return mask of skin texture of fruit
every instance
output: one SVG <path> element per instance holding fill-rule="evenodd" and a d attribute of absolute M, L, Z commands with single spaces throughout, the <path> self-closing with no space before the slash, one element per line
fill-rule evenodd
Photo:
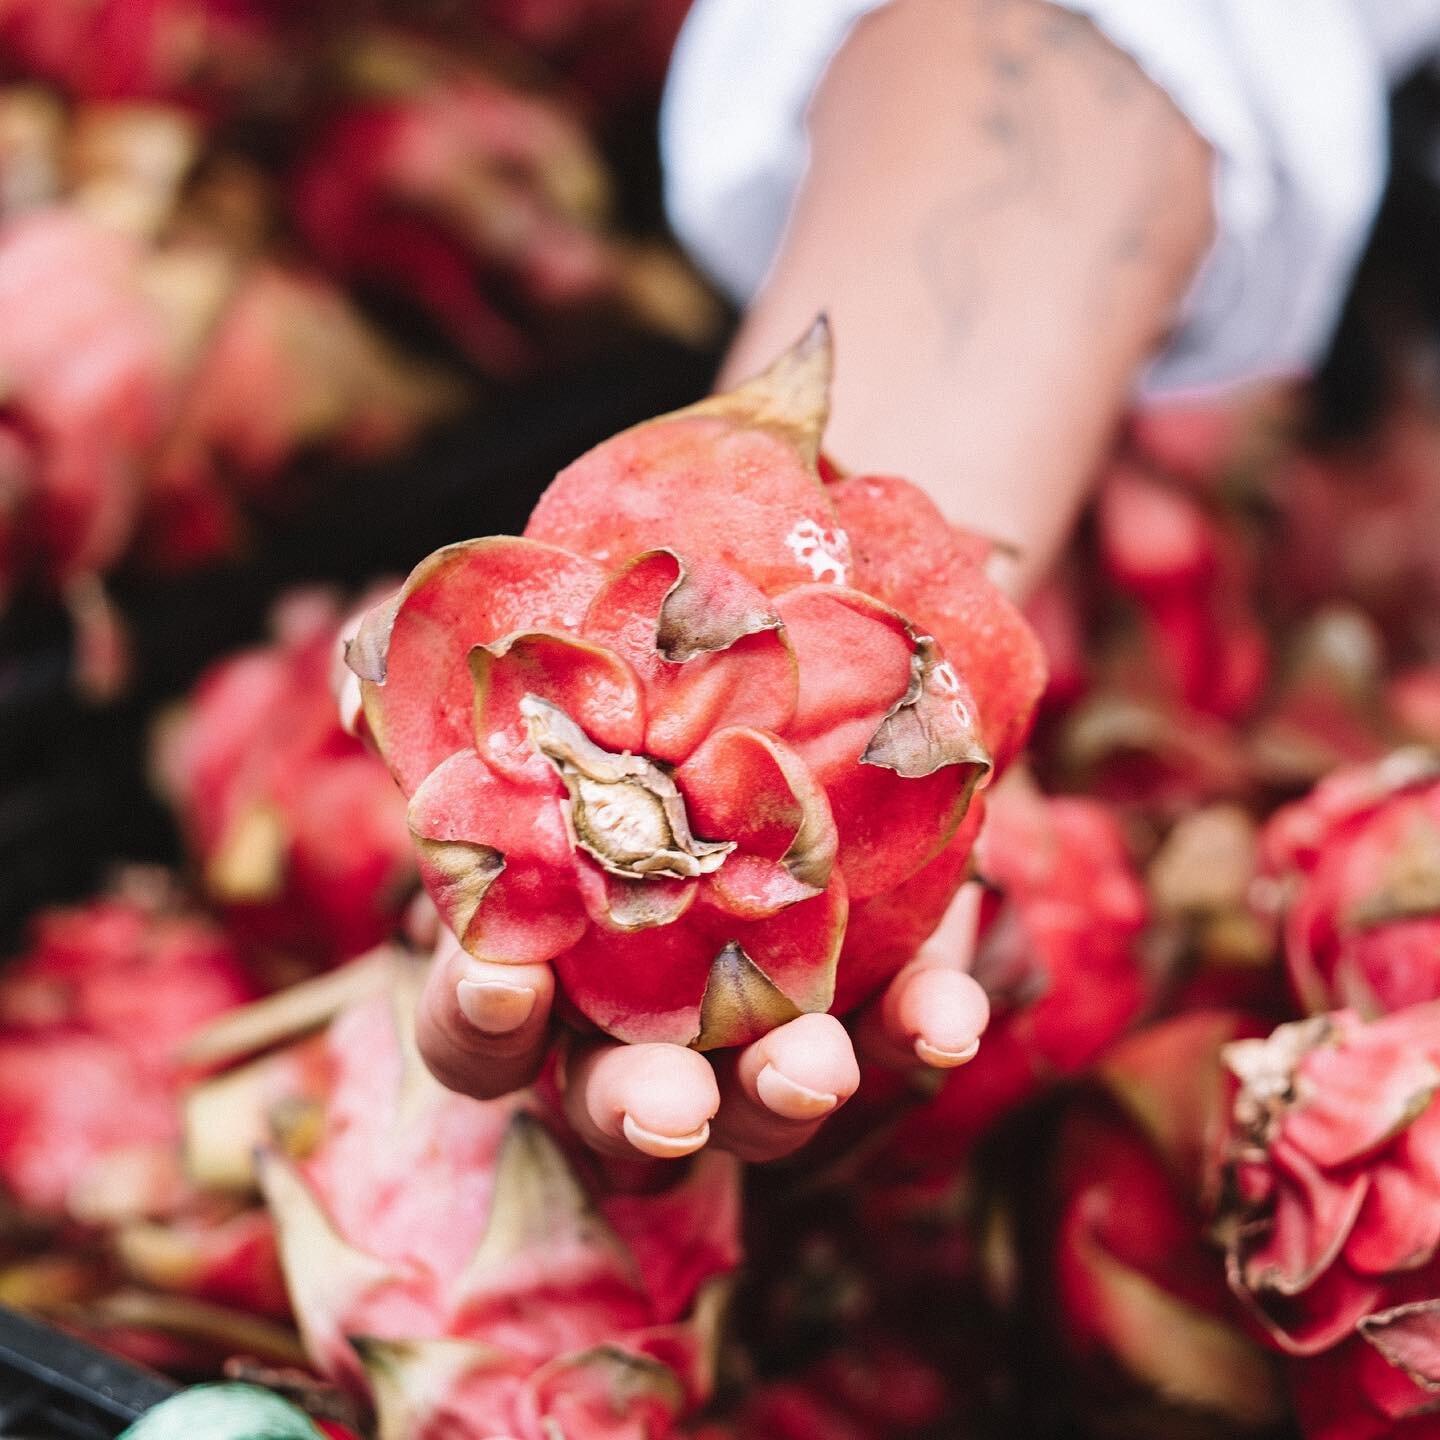
<path fill-rule="evenodd" d="M 553 962 L 571 1012 L 622 1040 L 717 1047 L 743 1044 L 802 1013 L 861 1002 L 890 976 L 863 956 L 841 956 L 848 909 L 904 886 L 946 850 L 991 762 L 988 745 L 1012 752 L 1043 682 L 1034 636 L 979 570 L 972 543 L 947 528 L 902 481 L 820 483 L 816 468 L 831 359 L 823 325 L 750 385 L 624 432 L 563 470 L 539 501 L 523 539 L 493 538 L 448 547 L 420 563 L 398 595 L 369 613 L 347 655 L 361 681 L 365 726 L 407 796 L 425 884 L 445 920 L 472 956 L 499 962 Z M 889 513 L 902 531 L 924 514 L 932 531 L 908 578 L 878 561 L 893 535 L 869 529 Z M 951 635 L 967 657 L 984 649 L 967 631 L 996 643 L 979 693 L 945 650 Z M 883 486 L 884 507 L 860 490 Z"/>
<path fill-rule="evenodd" d="M 427 1073 L 413 1045 L 414 962 L 400 962 L 395 986 L 347 1005 L 302 1056 L 283 1050 L 217 1080 L 191 1113 L 192 1139 L 212 1138 L 245 1169 L 253 1163 L 244 1134 L 260 1126 L 259 1181 L 278 1226 L 287 1281 L 310 1359 L 320 1372 L 374 1401 L 383 1440 L 433 1440 L 469 1434 L 548 1440 L 555 1432 L 583 1440 L 658 1440 L 705 1399 L 711 1383 L 713 1333 L 725 1278 L 738 1261 L 738 1167 L 719 1153 L 701 1156 L 679 1180 L 662 1188 L 620 1189 L 580 1178 L 533 1095 L 481 1103 L 445 1090 Z M 218 1104 L 232 1118 L 222 1134 L 211 1125 Z"/>
<path fill-rule="evenodd" d="M 1232 1288 L 1291 1362 L 1301 1420 L 1307 1435 L 1325 1440 L 1360 1440 L 1379 1435 L 1428 1436 L 1435 1434 L 1434 1393 L 1440 1381 L 1440 1350 L 1435 1317 L 1440 1308 L 1440 1188 L 1436 1184 L 1440 1112 L 1433 1103 L 1440 1072 L 1440 1002 L 1429 1001 L 1368 1022 L 1349 1010 L 1282 1025 L 1266 1039 L 1242 1041 L 1227 1048 L 1227 1065 L 1238 1083 L 1230 1123 L 1222 1224 Z"/>

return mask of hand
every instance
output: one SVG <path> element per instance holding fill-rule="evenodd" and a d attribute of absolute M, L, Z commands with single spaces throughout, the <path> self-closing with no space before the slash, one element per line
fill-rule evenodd
<path fill-rule="evenodd" d="M 668 1043 L 625 1045 L 606 1039 L 573 1037 L 564 1056 L 563 1083 L 567 1115 L 576 1131 L 598 1152 L 614 1157 L 682 1158 L 713 1142 L 747 1160 L 777 1159 L 800 1147 L 854 1093 L 860 1080 L 856 1048 L 876 1063 L 953 1068 L 974 1057 L 990 1013 L 984 991 L 967 972 L 973 951 L 978 909 L 977 888 L 970 884 L 958 894 L 938 931 L 878 998 L 853 1019 L 854 1040 L 839 1019 L 827 1014 L 803 1015 L 740 1050 L 707 1055 Z M 532 1082 L 554 1040 L 555 979 L 548 965 L 506 965 L 474 959 L 447 930 L 440 937 L 418 1016 L 418 1042 L 429 1067 L 447 1087 L 481 1098 L 493 1098 Z"/>

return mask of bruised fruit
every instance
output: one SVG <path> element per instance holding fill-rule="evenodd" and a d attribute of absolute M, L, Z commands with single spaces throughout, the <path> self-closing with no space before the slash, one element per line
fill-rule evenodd
<path fill-rule="evenodd" d="M 489 538 L 451 546 L 422 561 L 396 596 L 369 613 L 347 655 L 361 682 L 365 726 L 406 795 L 423 878 L 442 915 L 471 955 L 498 962 L 553 961 L 571 1011 L 621 1039 L 715 1046 L 740 1044 L 797 1015 L 833 1006 L 848 908 L 902 886 L 946 850 L 991 762 L 987 738 L 1012 750 L 1042 684 L 1038 659 L 1017 685 L 1008 667 L 1034 652 L 1028 629 L 978 569 L 966 540 L 934 518 L 915 586 L 883 565 L 886 514 L 905 524 L 919 503 L 899 481 L 885 481 L 895 506 L 856 506 L 847 520 L 832 498 L 855 480 L 822 487 L 816 471 L 831 362 L 823 323 L 764 374 L 740 389 L 622 433 L 563 470 L 539 501 L 524 538 Z M 976 695 L 946 647 L 972 632 L 1010 637 Z M 850 1004 L 888 977 L 870 972 L 864 987 L 840 988 Z"/>

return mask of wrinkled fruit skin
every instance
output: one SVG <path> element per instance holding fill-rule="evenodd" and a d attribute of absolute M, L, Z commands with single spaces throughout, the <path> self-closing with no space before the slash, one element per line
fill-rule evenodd
<path fill-rule="evenodd" d="M 0 997 L 0 1185 L 15 1204 L 44 1216 L 86 1219 L 125 1203 L 132 1193 L 141 1212 L 170 1206 L 180 1181 L 172 1153 L 179 1134 L 180 1044 L 196 1027 L 253 997 L 253 989 L 231 945 L 209 923 L 160 903 L 123 896 L 39 915 L 28 952 L 6 967 Z"/>
<path fill-rule="evenodd" d="M 816 468 L 829 370 L 828 335 L 820 328 L 749 386 L 615 436 L 562 472 L 540 500 L 523 539 L 494 538 L 448 547 L 420 564 L 397 597 L 371 612 L 347 653 L 361 681 L 366 727 L 406 796 L 426 889 L 470 953 L 497 962 L 553 962 L 572 1012 L 622 1040 L 722 1046 L 744 1043 L 802 1012 L 849 1007 L 870 995 L 898 965 L 843 947 L 849 910 L 877 904 L 939 860 L 961 826 L 974 786 L 1019 744 L 1044 676 L 1034 635 L 978 568 L 974 550 L 905 482 L 853 477 L 822 487 Z M 940 888 L 958 886 L 962 867 L 950 864 Z"/>
<path fill-rule="evenodd" d="M 349 1006 L 320 1038 L 320 1061 L 279 1071 L 286 1080 L 310 1076 L 298 1091 L 268 1086 L 273 1143 L 260 1164 L 261 1182 L 279 1230 L 287 1281 L 308 1353 L 317 1370 L 376 1404 L 381 1440 L 443 1440 L 462 1435 L 506 1435 L 521 1440 L 660 1440 L 707 1398 L 712 1372 L 713 1325 L 724 1279 L 738 1262 L 738 1168 L 727 1157 L 709 1153 L 668 1189 L 588 1194 L 531 1099 L 521 1096 L 483 1103 L 446 1091 L 428 1075 L 408 1039 L 414 1011 L 396 995 L 382 994 Z"/>
<path fill-rule="evenodd" d="M 384 769 L 362 743 L 342 731 L 328 682 L 342 616 L 331 596 L 301 590 L 284 599 L 274 612 L 274 643 L 220 661 L 202 676 L 182 714 L 157 734 L 157 768 L 177 810 L 207 893 L 223 907 L 234 933 L 249 945 L 281 950 L 314 963 L 336 963 L 375 945 L 394 929 L 415 886 L 413 855 L 401 801 Z"/>
<path fill-rule="evenodd" d="M 1230 1045 L 1226 1062 L 1239 1083 L 1231 1117 L 1224 1224 L 1231 1284 L 1280 1350 L 1292 1357 L 1295 1394 L 1306 1434 L 1324 1440 L 1363 1440 L 1380 1436 L 1431 1437 L 1440 1433 L 1434 1398 L 1440 1383 L 1440 1292 L 1440 1112 L 1433 1100 L 1440 1081 L 1440 1003 L 1432 1000 L 1367 1023 L 1350 1010 L 1280 1026 L 1269 1038 Z"/>
<path fill-rule="evenodd" d="M 1376 763 L 1333 772 L 1307 797 L 1275 813 L 1262 839 L 1267 872 L 1280 886 L 1285 954 L 1291 985 L 1302 1006 L 1311 1013 L 1344 1006 L 1371 1017 L 1440 997 L 1440 756 L 1420 749 L 1395 752 Z"/>

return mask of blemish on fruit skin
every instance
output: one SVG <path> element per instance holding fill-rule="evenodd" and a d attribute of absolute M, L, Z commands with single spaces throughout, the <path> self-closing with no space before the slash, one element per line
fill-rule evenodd
<path fill-rule="evenodd" d="M 953 714 L 962 726 L 971 727 L 975 723 L 970 707 L 964 698 L 964 690 L 952 663 L 946 660 L 935 666 L 928 677 L 933 688 L 948 700 Z"/>
<path fill-rule="evenodd" d="M 808 568 L 814 582 L 829 581 L 839 585 L 846 585 L 850 558 L 849 538 L 841 527 L 826 528 L 813 519 L 806 518 L 797 522 L 784 541 L 799 564 Z"/>

